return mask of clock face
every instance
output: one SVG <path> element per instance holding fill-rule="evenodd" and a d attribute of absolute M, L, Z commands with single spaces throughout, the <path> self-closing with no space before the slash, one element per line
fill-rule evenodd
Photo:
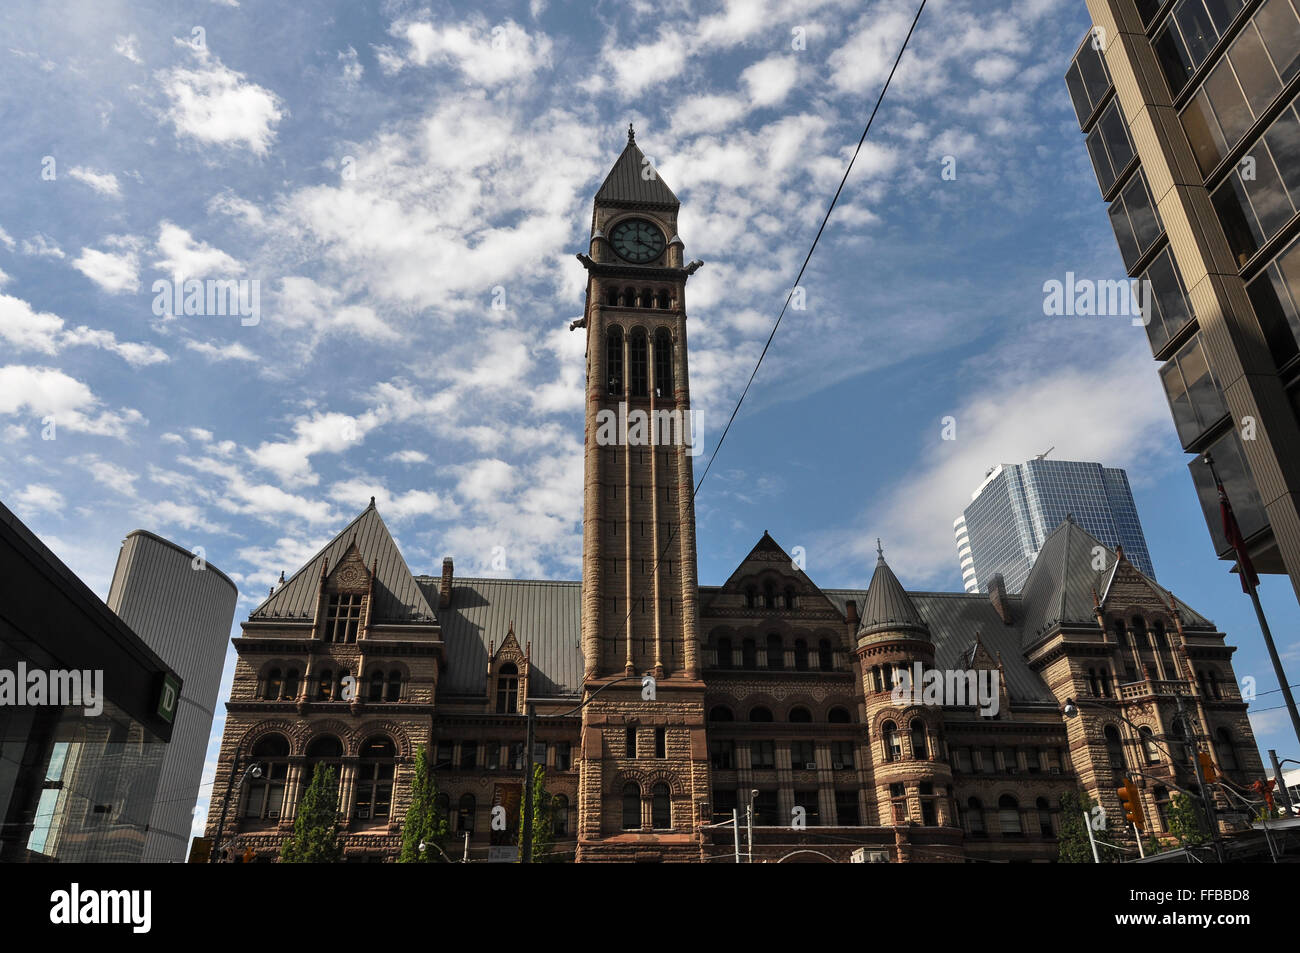
<path fill-rule="evenodd" d="M 663 233 L 656 225 L 645 219 L 625 219 L 614 226 L 610 235 L 611 244 L 617 254 L 624 259 L 632 263 L 641 264 L 654 260 L 661 255 L 665 247 L 665 239 Z"/>

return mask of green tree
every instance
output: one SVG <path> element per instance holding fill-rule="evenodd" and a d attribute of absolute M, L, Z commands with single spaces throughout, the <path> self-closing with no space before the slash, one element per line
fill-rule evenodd
<path fill-rule="evenodd" d="M 338 785 L 333 767 L 317 765 L 313 772 L 310 783 L 299 804 L 292 833 L 282 847 L 280 858 L 284 863 L 336 863 L 342 859 L 342 847 L 337 834 L 338 812 Z"/>
<path fill-rule="evenodd" d="M 437 802 L 439 792 L 434 774 L 429 764 L 426 748 L 421 745 L 416 754 L 412 784 L 412 798 L 404 819 L 399 863 L 439 862 L 443 860 L 443 854 L 433 846 L 442 847 L 449 833 L 448 819 L 439 808 Z M 420 843 L 426 844 L 426 850 L 420 851 Z"/>
<path fill-rule="evenodd" d="M 1062 863 L 1093 863 L 1094 859 L 1084 815 L 1090 819 L 1105 818 L 1105 826 L 1100 830 L 1093 830 L 1093 837 L 1102 842 L 1115 843 L 1123 836 L 1107 815 L 1096 811 L 1096 806 L 1086 791 L 1081 790 L 1076 793 L 1067 792 L 1061 796 L 1061 818 L 1058 838 L 1059 848 L 1058 861 Z M 1098 857 L 1102 863 L 1117 862 L 1122 856 L 1121 852 L 1102 843 L 1097 844 Z"/>
<path fill-rule="evenodd" d="M 1168 821 L 1169 831 L 1183 847 L 1204 845 L 1210 841 L 1209 830 L 1204 818 L 1200 804 L 1195 799 L 1184 793 L 1178 792 L 1173 795 L 1168 812 Z"/>
<path fill-rule="evenodd" d="M 553 823 L 553 797 L 545 787 L 545 771 L 543 765 L 534 763 L 532 803 L 533 824 L 532 829 L 532 862 L 546 862 L 556 859 L 549 855 L 554 842 Z M 522 801 L 515 841 L 520 848 L 522 857 L 522 840 L 524 816 Z"/>

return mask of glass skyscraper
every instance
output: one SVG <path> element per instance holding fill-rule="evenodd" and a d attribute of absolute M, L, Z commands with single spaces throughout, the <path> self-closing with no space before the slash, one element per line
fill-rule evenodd
<path fill-rule="evenodd" d="M 1109 547 L 1123 546 L 1125 556 L 1139 570 L 1154 579 L 1154 571 L 1125 471 L 1095 463 L 1037 459 L 1021 464 L 1003 464 L 993 469 L 973 494 L 971 503 L 954 523 L 965 586 L 969 592 L 986 591 L 988 580 L 996 573 L 1002 574 L 1008 592 L 1019 592 L 1046 538 L 1068 517 Z"/>

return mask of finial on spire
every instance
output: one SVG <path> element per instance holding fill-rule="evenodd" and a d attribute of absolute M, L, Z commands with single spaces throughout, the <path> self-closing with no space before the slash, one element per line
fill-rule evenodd
<path fill-rule="evenodd" d="M 372 509 L 373 508 L 375 507 L 375 498 L 373 495 L 370 497 L 370 501 L 369 505 Z"/>
<path fill-rule="evenodd" d="M 883 554 L 883 550 L 880 538 L 877 538 L 877 546 L 878 558 L 881 562 L 884 559 Z"/>
<path fill-rule="evenodd" d="M 635 141 L 635 135 L 633 125 L 630 121 L 628 127 L 628 143 L 632 145 Z"/>

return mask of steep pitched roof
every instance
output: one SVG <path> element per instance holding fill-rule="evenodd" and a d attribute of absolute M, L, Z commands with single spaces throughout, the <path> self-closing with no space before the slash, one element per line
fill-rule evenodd
<path fill-rule="evenodd" d="M 627 145 L 608 174 L 596 195 L 595 203 L 609 205 L 657 206 L 676 209 L 680 204 L 678 198 L 657 173 L 646 179 L 643 171 L 654 168 L 646 163 L 644 155 L 635 142 L 633 130 L 629 124 L 629 135 Z"/>
<path fill-rule="evenodd" d="M 440 612 L 439 619 L 447 663 L 439 684 L 439 691 L 457 695 L 481 696 L 486 689 L 486 677 L 493 641 L 499 651 L 512 625 L 517 641 L 529 650 L 529 694 L 533 698 L 575 696 L 581 693 L 584 667 L 580 636 L 581 620 L 581 586 L 580 582 L 473 578 L 460 578 L 453 581 L 451 604 Z M 422 576 L 417 580 L 430 599 L 437 601 L 440 579 Z"/>
<path fill-rule="evenodd" d="M 1094 593 L 1106 593 L 1119 565 L 1119 556 L 1068 517 L 1046 539 L 1020 594 L 1024 614 L 1023 633 L 1025 647 L 1037 641 L 1047 628 L 1055 624 L 1096 624 Z M 1169 606 L 1177 605 L 1185 625 L 1194 628 L 1214 628 L 1212 623 L 1177 599 L 1131 564 L 1124 561 Z M 1106 554 L 1106 570 L 1094 570 L 1094 554 L 1098 547 Z"/>
<path fill-rule="evenodd" d="M 888 564 L 880 551 L 877 565 L 866 594 L 861 613 L 861 624 L 858 633 L 859 637 L 885 631 L 908 631 L 924 636 L 929 635 L 926 623 Z"/>
<path fill-rule="evenodd" d="M 367 570 L 376 572 L 371 620 L 377 623 L 400 622 L 435 622 L 435 614 L 425 595 L 417 584 L 372 499 L 371 504 L 330 542 L 250 614 L 250 621 L 282 620 L 309 621 L 314 618 L 322 569 L 333 570 L 354 543 Z"/>

